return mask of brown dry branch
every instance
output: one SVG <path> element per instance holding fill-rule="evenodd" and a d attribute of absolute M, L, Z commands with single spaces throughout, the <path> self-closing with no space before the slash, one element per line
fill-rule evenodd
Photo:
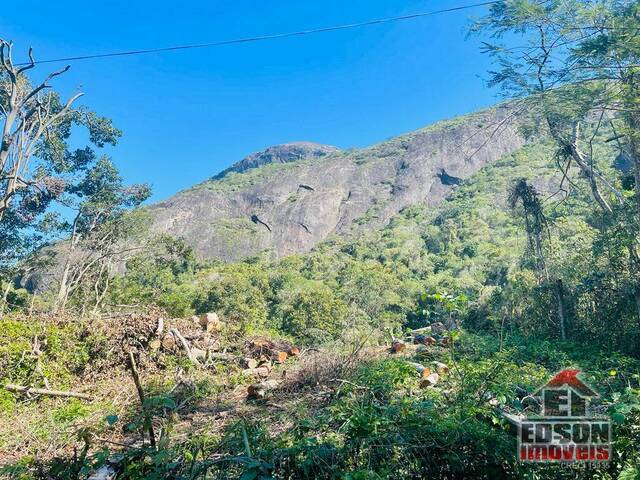
<path fill-rule="evenodd" d="M 150 415 L 149 414 L 146 409 L 145 400 L 145 394 L 141 384 L 135 360 L 133 353 L 129 350 L 128 354 L 129 358 L 129 367 L 131 371 L 132 377 L 137 390 L 143 413 L 145 426 L 148 432 L 151 447 L 155 449 L 156 443 L 155 435 Z"/>
<path fill-rule="evenodd" d="M 46 389 L 34 388 L 27 386 L 18 385 L 14 384 L 6 384 L 4 387 L 6 390 L 18 393 L 22 393 L 28 395 L 33 394 L 50 396 L 75 398 L 87 400 L 91 401 L 94 398 L 90 395 L 76 392 L 68 391 L 52 390 Z"/>

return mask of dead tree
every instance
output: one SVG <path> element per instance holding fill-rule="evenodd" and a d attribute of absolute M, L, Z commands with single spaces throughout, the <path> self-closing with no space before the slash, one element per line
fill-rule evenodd
<path fill-rule="evenodd" d="M 31 49 L 29 49 L 29 63 L 16 65 L 12 58 L 13 43 L 0 39 L 0 115 L 3 121 L 0 148 L 0 221 L 2 221 L 14 198 L 21 190 L 39 190 L 45 188 L 31 168 L 30 162 L 34 156 L 41 141 L 48 136 L 50 131 L 71 113 L 71 106 L 83 93 L 77 93 L 64 104 L 60 104 L 57 95 L 50 91 L 49 81 L 67 72 L 69 65 L 51 73 L 38 85 L 32 86 L 28 80 L 25 73 L 36 65 Z"/>

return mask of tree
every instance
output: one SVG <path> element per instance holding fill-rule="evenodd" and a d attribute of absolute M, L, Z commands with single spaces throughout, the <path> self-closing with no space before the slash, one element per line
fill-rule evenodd
<path fill-rule="evenodd" d="M 537 125 L 539 120 L 558 145 L 557 160 L 563 171 L 563 184 L 574 163 L 588 183 L 593 197 L 606 216 L 612 213 L 610 201 L 603 192 L 603 188 L 612 193 L 618 203 L 623 203 L 623 195 L 600 170 L 594 151 L 594 140 L 606 125 L 616 131 L 616 123 L 625 131 L 616 133 L 610 141 L 616 141 L 621 151 L 633 158 L 636 178 L 640 178 L 640 153 L 637 140 L 640 118 L 638 108 L 638 75 L 640 71 L 640 38 L 638 32 L 638 2 L 610 0 L 600 2 L 541 0 L 505 0 L 492 5 L 489 15 L 475 25 L 473 30 L 490 33 L 494 43 L 486 43 L 486 51 L 494 57 L 499 68 L 491 73 L 491 85 L 500 86 L 507 95 L 519 98 L 518 114 L 528 113 Z M 515 46 L 503 44 L 505 38 L 524 42 Z M 640 182 L 636 183 L 636 198 L 640 199 Z"/>
<path fill-rule="evenodd" d="M 30 49 L 29 62 L 22 64 L 13 63 L 13 44 L 0 38 L 0 112 L 1 132 L 0 155 L 0 265 L 4 270 L 12 268 L 15 264 L 56 233 L 56 228 L 59 224 L 50 211 L 51 204 L 73 191 L 78 177 L 92 167 L 98 159 L 90 146 L 73 149 L 70 144 L 73 126 L 82 126 L 88 130 L 90 142 L 97 147 L 115 143 L 121 132 L 112 126 L 111 121 L 75 104 L 82 93 L 77 93 L 64 102 L 48 83 L 68 71 L 68 66 L 51 73 L 40 83 L 32 84 L 27 74 L 37 64 Z"/>
<path fill-rule="evenodd" d="M 549 230 L 540 199 L 534 187 L 528 184 L 525 179 L 520 179 L 515 184 L 510 192 L 509 201 L 511 208 L 515 210 L 518 204 L 522 205 L 523 215 L 528 243 L 528 255 L 533 259 L 534 269 L 539 275 L 539 281 L 543 281 L 550 285 L 555 295 L 557 303 L 557 317 L 562 341 L 566 339 L 566 318 L 564 302 L 564 290 L 562 280 L 558 278 L 551 278 L 545 256 L 543 245 L 545 232 L 549 236 Z"/>
<path fill-rule="evenodd" d="M 54 306 L 54 310 L 64 309 L 71 294 L 82 286 L 84 280 L 89 279 L 94 299 L 94 310 L 98 309 L 107 292 L 110 277 L 117 264 L 124 264 L 128 255 L 140 249 L 139 247 L 127 245 L 126 241 L 140 229 L 137 216 L 126 215 L 128 209 L 135 207 L 148 198 L 151 189 L 145 185 L 125 186 L 116 168 L 108 157 L 102 157 L 93 167 L 87 170 L 84 176 L 64 197 L 65 204 L 76 211 L 72 221 L 63 223 L 69 236 L 62 248 L 64 259 L 57 297 Z"/>
<path fill-rule="evenodd" d="M 637 251 L 638 235 L 633 218 L 640 210 L 640 12 L 638 2 L 629 0 L 582 1 L 578 0 L 503 0 L 491 6 L 490 13 L 475 25 L 473 31 L 489 33 L 493 41 L 486 44 L 486 51 L 494 57 L 499 68 L 491 73 L 491 85 L 500 86 L 507 95 L 518 97 L 517 113 L 529 115 L 535 128 L 543 127 L 558 145 L 556 160 L 562 172 L 560 190 L 565 190 L 572 165 L 577 165 L 582 178 L 587 181 L 591 194 L 601 212 L 602 228 L 617 224 L 620 216 L 628 218 L 621 224 L 629 228 L 626 236 L 634 240 L 627 247 L 630 270 L 640 273 L 640 256 Z M 617 187 L 614 180 L 606 177 L 602 170 L 608 158 L 599 158 L 595 143 L 614 143 L 621 155 L 631 160 L 634 176 L 634 211 L 630 210 L 624 190 Z M 640 320 L 640 283 L 633 288 L 637 313 Z M 524 44 L 506 46 L 503 40 L 508 38 L 510 43 L 516 39 Z M 611 133 L 607 140 L 597 139 L 604 133 Z"/>

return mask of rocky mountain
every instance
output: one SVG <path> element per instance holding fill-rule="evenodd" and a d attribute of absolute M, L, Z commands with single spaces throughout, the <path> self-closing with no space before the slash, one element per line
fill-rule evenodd
<path fill-rule="evenodd" d="M 232 172 L 241 173 L 247 170 L 269 164 L 276 163 L 286 163 L 298 161 L 302 159 L 322 157 L 340 151 L 336 147 L 318 144 L 313 142 L 293 142 L 285 144 L 273 146 L 259 152 L 254 153 L 250 155 L 214 176 L 213 179 L 220 179 Z"/>
<path fill-rule="evenodd" d="M 211 179 L 148 207 L 152 231 L 184 238 L 201 257 L 235 261 L 267 250 L 277 257 L 309 250 L 332 235 L 349 235 L 362 230 L 380 227 L 405 207 L 419 202 L 434 207 L 452 190 L 483 167 L 522 147 L 525 142 L 514 119 L 515 111 L 508 103 L 496 107 L 433 125 L 368 148 L 344 151 L 312 143 L 296 143 L 277 146 L 249 156 Z"/>

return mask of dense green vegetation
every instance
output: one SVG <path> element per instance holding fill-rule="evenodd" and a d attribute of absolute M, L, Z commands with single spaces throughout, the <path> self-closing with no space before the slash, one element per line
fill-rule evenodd
<path fill-rule="evenodd" d="M 52 123 L 53 144 L 45 142 L 40 155 L 45 172 L 74 178 L 67 188 L 46 197 L 2 180 L 0 191 L 5 201 L 0 219 L 0 266 L 3 277 L 0 328 L 0 383 L 101 391 L 98 402 L 23 396 L 0 390 L 0 413 L 15 420 L 0 427 L 0 451 L 20 453 L 0 466 L 0 475 L 19 478 L 83 478 L 106 464 L 117 464 L 122 479 L 165 478 L 292 478 L 559 478 L 640 479 L 640 158 L 640 48 L 637 2 L 537 1 L 499 1 L 473 29 L 491 38 L 486 48 L 498 61 L 491 81 L 516 98 L 514 110 L 526 118 L 527 145 L 467 178 L 437 209 L 418 204 L 405 208 L 383 228 L 326 240 L 309 253 L 274 260 L 268 252 L 240 263 L 200 262 L 184 239 L 154 238 L 143 248 L 122 249 L 143 229 L 145 212 L 131 211 L 149 192 L 144 187 L 126 188 L 112 163 L 88 150 L 70 152 L 68 142 L 72 121 L 91 117 L 96 146 L 114 141 L 117 132 L 106 119 L 74 113 L 65 123 Z M 515 437 L 509 415 L 536 411 L 532 394 L 556 371 L 570 367 L 583 370 L 583 379 L 601 392 L 596 407 L 611 417 L 614 427 L 614 457 L 601 467 L 518 464 Z M 302 345 L 304 354 L 266 372 L 279 386 L 265 398 L 247 399 L 246 388 L 252 381 L 239 363 L 223 361 L 231 351 L 244 362 L 256 336 Z M 209 324 L 190 317 L 215 311 L 222 321 L 215 324 L 217 362 L 200 362 L 188 347 L 164 346 L 154 333 L 165 316 L 172 329 L 209 334 Z M 14 274 L 53 249 L 66 252 L 58 290 L 33 295 L 11 282 Z M 9 246 L 26 245 L 35 233 L 40 241 L 51 237 L 46 213 L 52 201 L 70 199 L 76 220 L 55 224 L 55 233 L 66 232 L 71 238 L 33 256 Z M 225 193 L 296 168 L 296 163 L 263 167 L 198 186 Z M 417 328 L 430 327 L 441 330 L 422 348 L 389 354 L 389 345 Z M 331 158 L 364 163 L 398 153 L 402 138 L 365 152 L 335 154 Z M 436 383 L 424 384 L 412 362 L 445 367 Z M 499 42 L 516 38 L 527 48 L 507 48 Z M 136 360 L 143 379 L 135 394 L 130 379 L 139 382 Z M 26 201 L 6 202 L 16 195 Z M 4 110 L 12 106 L 1 96 Z"/>
<path fill-rule="evenodd" d="M 506 404 L 518 409 L 517 387 L 533 392 L 554 370 L 577 365 L 601 388 L 607 408 L 617 415 L 618 458 L 605 478 L 615 478 L 623 470 L 632 476 L 636 459 L 639 378 L 637 312 L 627 296 L 632 279 L 617 249 L 602 249 L 614 244 L 618 230 L 610 226 L 592 206 L 588 192 L 577 187 L 563 202 L 554 198 L 559 179 L 552 142 L 536 142 L 486 168 L 464 183 L 436 210 L 417 205 L 404 210 L 384 228 L 352 239 L 330 239 L 310 253 L 272 261 L 265 256 L 234 264 L 200 264 L 184 242 L 163 237 L 153 248 L 129 260 L 126 274 L 113 279 L 106 305 L 158 305 L 177 318 L 215 310 L 232 326 L 231 336 L 261 333 L 294 339 L 302 344 L 347 356 L 354 345 L 387 344 L 391 337 L 433 322 L 455 320 L 464 331 L 452 350 L 436 350 L 427 356 L 456 366 L 455 371 L 438 390 L 421 390 L 413 370 L 399 359 L 362 358 L 340 375 L 347 382 L 336 390 L 327 372 L 313 388 L 300 387 L 303 401 L 281 412 L 255 407 L 247 420 L 237 420 L 209 438 L 204 431 L 186 443 L 166 438 L 166 450 L 133 450 L 126 454 L 130 478 L 201 475 L 205 470 L 230 479 L 241 473 L 281 477 L 404 478 L 419 475 L 463 475 L 491 478 L 528 476 L 532 469 L 516 464 L 514 433 L 480 394 L 484 387 Z M 546 200 L 543 204 L 549 229 L 544 242 L 547 268 L 562 280 L 567 311 L 567 341 L 560 341 L 553 292 L 541 280 L 529 251 L 522 207 L 509 205 L 509 193 L 521 178 L 537 186 Z M 45 371 L 63 385 L 78 360 L 91 358 L 98 333 L 85 334 L 72 325 L 63 327 L 68 348 L 46 350 Z M 8 360 L 17 363 L 33 337 L 18 320 L 7 320 Z M 38 383 L 42 375 L 24 363 L 5 380 Z M 600 167 L 614 179 L 625 175 L 610 168 L 617 154 L 611 148 Z M 91 409 L 72 414 L 100 431 L 107 425 L 96 421 Z M 180 400 L 172 395 L 158 414 L 165 419 Z M 81 465 L 64 462 L 58 466 L 70 479 Z M 20 410 L 11 395 L 3 396 L 5 412 Z M 313 398 L 319 384 L 332 391 L 322 402 Z M 294 425 L 274 434 L 266 426 L 280 421 Z M 210 461 L 212 453 L 242 458 L 221 463 Z M 43 329 L 42 335 L 56 339 L 56 328 L 30 326 Z M 80 289 L 70 304 L 79 307 L 85 299 Z M 603 301 L 603 283 L 607 285 L 607 299 L 620 298 L 619 302 Z M 243 441 L 246 432 L 252 453 L 247 457 Z M 197 398 L 212 390 L 205 381 Z M 537 475 L 560 475 L 550 467 Z M 119 414 L 136 424 L 126 411 Z"/>

